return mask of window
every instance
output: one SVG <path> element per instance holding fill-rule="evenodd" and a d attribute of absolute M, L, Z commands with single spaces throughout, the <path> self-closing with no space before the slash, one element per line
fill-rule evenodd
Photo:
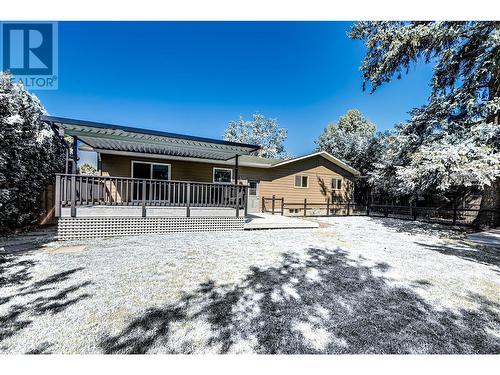
<path fill-rule="evenodd" d="M 171 167 L 170 164 L 155 163 L 138 161 L 132 161 L 131 172 L 133 178 L 144 179 L 166 180 L 170 180 Z M 166 198 L 162 197 L 159 189 L 155 189 L 151 190 L 151 184 L 147 183 L 145 191 L 147 199 L 157 200 Z M 142 199 L 143 193 L 143 185 L 141 183 L 131 185 L 132 193 L 132 200 L 138 200 Z M 162 194 L 165 194 L 164 189 Z"/>
<path fill-rule="evenodd" d="M 170 164 L 154 163 L 146 162 L 132 161 L 132 177 L 135 178 L 147 179 L 151 179 L 170 180 L 170 175 L 171 169 Z"/>
<path fill-rule="evenodd" d="M 295 175 L 295 187 L 300 188 L 308 188 L 308 176 L 301 175 L 297 175 L 296 177 Z"/>
<path fill-rule="evenodd" d="M 340 178 L 332 178 L 332 190 L 342 190 L 342 179 Z"/>
<path fill-rule="evenodd" d="M 251 196 L 257 196 L 258 194 L 258 181 L 253 180 L 249 180 L 248 183 L 249 188 L 248 191 L 248 195 Z"/>
<path fill-rule="evenodd" d="M 224 168 L 213 168 L 213 182 L 216 183 L 231 183 L 232 181 L 232 175 L 233 171 L 232 169 Z"/>

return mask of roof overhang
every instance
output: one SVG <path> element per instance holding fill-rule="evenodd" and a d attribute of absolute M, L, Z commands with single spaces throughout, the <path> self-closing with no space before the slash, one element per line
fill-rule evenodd
<path fill-rule="evenodd" d="M 98 152 L 126 152 L 198 159 L 205 159 L 225 161 L 233 158 L 237 155 L 247 155 L 252 152 L 258 150 L 261 146 L 186 135 L 129 127 L 50 116 L 42 116 L 42 121 L 62 130 L 65 135 L 75 136 L 82 142 Z"/>

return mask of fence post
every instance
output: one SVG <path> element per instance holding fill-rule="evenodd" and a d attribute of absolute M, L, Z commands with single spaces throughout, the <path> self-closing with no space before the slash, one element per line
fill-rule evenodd
<path fill-rule="evenodd" d="M 71 177 L 71 217 L 76 217 L 76 177 L 77 176 L 73 175 Z"/>
<path fill-rule="evenodd" d="M 370 206 L 368 202 L 366 206 L 367 216 L 370 216 Z"/>
<path fill-rule="evenodd" d="M 281 216 L 285 215 L 284 214 L 284 197 L 282 197 L 281 200 Z"/>
<path fill-rule="evenodd" d="M 326 216 L 330 216 L 330 199 L 328 196 L 327 201 L 327 205 Z"/>
<path fill-rule="evenodd" d="M 55 190 L 55 200 L 54 204 L 55 210 L 55 217 L 60 217 L 61 209 L 61 190 L 60 192 L 61 184 L 61 177 L 60 175 L 56 175 Z"/>
<path fill-rule="evenodd" d="M 347 215 L 345 216 L 350 216 L 350 204 L 348 201 L 347 206 Z"/>
<path fill-rule="evenodd" d="M 416 221 L 417 219 L 418 211 L 416 205 L 413 209 L 413 220 Z"/>
<path fill-rule="evenodd" d="M 265 197 L 262 197 L 262 212 L 266 212 L 265 205 Z"/>
<path fill-rule="evenodd" d="M 453 207 L 453 223 L 451 224 L 456 225 L 457 217 L 457 207 L 455 204 Z"/>
<path fill-rule="evenodd" d="M 304 198 L 304 216 L 307 216 L 307 198 Z"/>
<path fill-rule="evenodd" d="M 388 206 L 385 206 L 384 215 L 387 219 L 388 216 Z"/>
<path fill-rule="evenodd" d="M 272 215 L 274 215 L 275 211 L 275 195 L 272 195 Z"/>
<path fill-rule="evenodd" d="M 413 211 L 411 203 L 410 202 L 409 209 L 409 215 L 411 219 L 413 216 Z"/>
<path fill-rule="evenodd" d="M 142 185 L 142 217 L 146 217 L 146 180 L 143 180 Z"/>

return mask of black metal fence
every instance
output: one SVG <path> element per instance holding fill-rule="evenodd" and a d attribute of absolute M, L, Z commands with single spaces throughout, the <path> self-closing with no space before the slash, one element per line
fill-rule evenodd
<path fill-rule="evenodd" d="M 329 199 L 325 202 L 309 202 L 305 198 L 303 202 L 285 202 L 283 197 L 279 198 L 274 196 L 270 198 L 262 198 L 262 211 L 267 213 L 291 216 L 365 216 L 395 218 L 406 220 L 416 220 L 425 222 L 467 226 L 472 226 L 480 212 L 485 215 L 488 215 L 488 222 L 495 222 L 496 218 L 500 217 L 500 212 L 495 210 L 466 209 L 462 208 L 423 207 L 388 205 L 367 205 L 355 203 L 342 203 L 330 201 Z"/>

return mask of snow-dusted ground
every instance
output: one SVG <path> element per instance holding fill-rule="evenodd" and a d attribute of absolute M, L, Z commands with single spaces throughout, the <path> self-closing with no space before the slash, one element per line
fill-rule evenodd
<path fill-rule="evenodd" d="M 71 353 L 121 352 L 182 353 L 210 352 L 309 353 L 500 353 L 500 253 L 496 250 L 475 248 L 463 242 L 463 234 L 440 226 L 398 220 L 361 217 L 320 218 L 325 227 L 318 229 L 280 230 L 222 233 L 187 233 L 51 243 L 34 252 L 15 255 L 0 255 L 0 352 L 20 353 L 35 352 Z"/>

